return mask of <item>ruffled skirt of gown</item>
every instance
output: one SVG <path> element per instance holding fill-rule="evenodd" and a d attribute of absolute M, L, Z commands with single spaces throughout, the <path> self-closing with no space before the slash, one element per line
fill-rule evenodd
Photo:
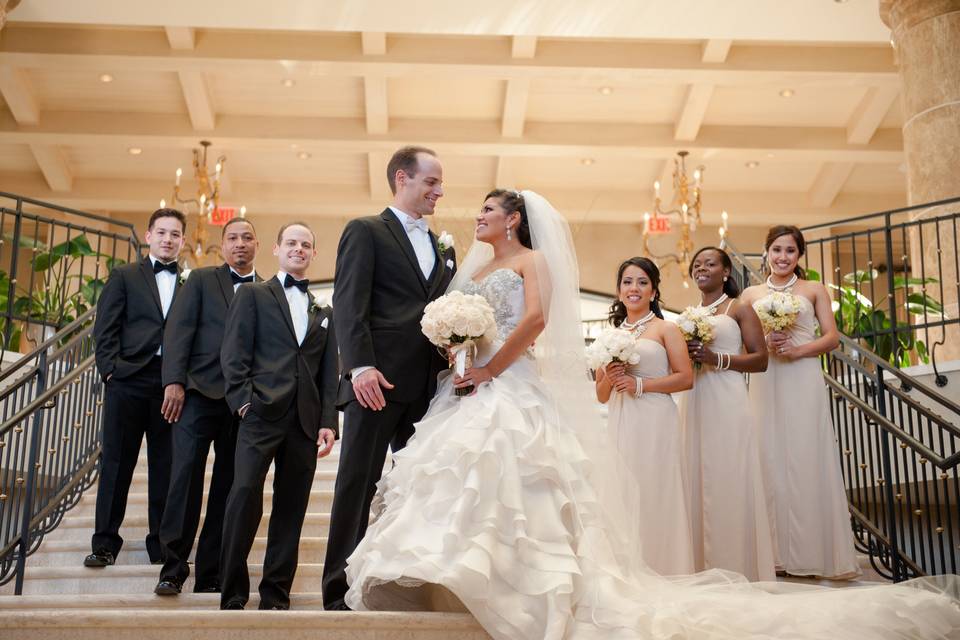
<path fill-rule="evenodd" d="M 834 640 L 948 638 L 960 628 L 960 610 L 949 597 L 914 586 L 833 590 L 778 583 L 749 583 L 737 574 L 714 570 L 693 576 L 664 578 L 649 571 L 628 571 L 614 550 L 623 551 L 610 537 L 589 481 L 591 463 L 539 378 L 534 360 L 522 358 L 470 397 L 455 398 L 450 377 L 446 378 L 408 446 L 394 455 L 394 468 L 381 479 L 374 505 L 376 518 L 348 562 L 346 603 L 354 610 L 421 610 L 437 608 L 436 594 L 455 596 L 452 604 L 465 606 L 496 640 L 530 640 L 648 638 L 664 639 L 829 638 Z M 955 581 L 944 585 L 956 595 Z"/>

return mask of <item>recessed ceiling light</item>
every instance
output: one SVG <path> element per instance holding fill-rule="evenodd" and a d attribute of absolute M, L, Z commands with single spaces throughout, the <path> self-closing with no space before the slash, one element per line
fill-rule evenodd
<path fill-rule="evenodd" d="M 605 95 L 611 95 L 613 92 L 613 88 L 608 86 L 603 86 L 598 89 L 598 90 L 600 94 Z"/>
<path fill-rule="evenodd" d="M 138 155 L 142 154 L 142 148 L 138 147 L 130 147 L 127 152 L 131 155 Z"/>
<path fill-rule="evenodd" d="M 285 87 L 289 88 L 294 87 L 296 83 L 294 79 L 287 78 L 282 81 L 282 85 Z"/>
<path fill-rule="evenodd" d="M 114 78 L 111 74 L 107 73 L 106 73 L 99 75 L 99 80 L 103 83 L 108 83 L 113 82 Z"/>
<path fill-rule="evenodd" d="M 589 166 L 593 164 L 595 162 L 593 158 L 585 158 L 581 159 L 581 164 L 585 166 Z"/>
<path fill-rule="evenodd" d="M 749 169 L 753 169 L 758 167 L 760 162 L 756 161 L 749 161 L 745 163 L 745 167 Z"/>
<path fill-rule="evenodd" d="M 795 93 L 794 89 L 787 88 L 780 90 L 779 95 L 784 98 L 789 98 L 794 97 Z"/>
<path fill-rule="evenodd" d="M 846 3 L 849 0 L 834 0 L 835 3 L 840 4 Z"/>
<path fill-rule="evenodd" d="M 771 159 L 774 158 L 775 158 L 775 154 L 772 152 L 768 152 L 766 155 L 766 157 Z"/>
<path fill-rule="evenodd" d="M 306 160 L 311 158 L 313 156 L 311 154 L 305 151 L 302 151 L 297 154 L 298 158 L 302 160 Z"/>

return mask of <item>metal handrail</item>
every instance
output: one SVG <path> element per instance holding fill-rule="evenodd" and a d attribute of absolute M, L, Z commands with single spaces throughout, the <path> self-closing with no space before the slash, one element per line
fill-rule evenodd
<path fill-rule="evenodd" d="M 115 219 L 91 213 L 58 205 L 11 193 L 0 191 L 0 197 L 11 199 L 18 203 L 17 212 L 22 214 L 22 203 L 26 203 L 48 209 L 50 209 L 88 219 L 128 228 L 132 236 L 139 243 L 134 225 L 131 223 L 115 220 Z"/>
<path fill-rule="evenodd" d="M 849 218 L 802 227 L 799 229 L 804 232 L 811 231 L 864 221 L 879 217 L 885 217 L 934 207 L 960 203 L 960 196 L 956 196 L 951 198 L 920 204 L 897 208 L 889 210 L 856 216 Z"/>
<path fill-rule="evenodd" d="M 88 310 L 75 320 L 65 326 L 52 336 L 43 342 L 30 352 L 24 355 L 8 367 L 0 372 L 0 383 L 26 365 L 29 361 L 38 357 L 40 353 L 44 352 L 59 343 L 62 339 L 62 334 L 69 334 L 94 318 L 96 311 L 95 307 Z M 4 390 L 0 395 L 0 400 L 7 396 L 8 390 Z M 33 370 L 24 373 L 31 375 L 36 372 L 37 365 L 34 365 Z"/>

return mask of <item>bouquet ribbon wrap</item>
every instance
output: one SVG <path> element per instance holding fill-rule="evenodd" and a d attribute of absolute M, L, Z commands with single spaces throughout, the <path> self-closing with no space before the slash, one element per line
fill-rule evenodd
<path fill-rule="evenodd" d="M 462 377 L 468 367 L 472 366 L 472 361 L 476 351 L 476 344 L 474 340 L 467 340 L 462 343 L 450 346 L 450 349 L 454 356 L 454 360 L 453 367 L 456 375 Z M 455 393 L 459 396 L 466 396 L 473 392 L 474 386 L 456 389 Z"/>

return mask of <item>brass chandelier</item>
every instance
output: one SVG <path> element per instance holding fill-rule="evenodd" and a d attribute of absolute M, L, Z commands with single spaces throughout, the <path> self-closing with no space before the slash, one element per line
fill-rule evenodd
<path fill-rule="evenodd" d="M 693 239 L 693 234 L 701 223 L 701 192 L 702 180 L 705 169 L 703 165 L 696 167 L 693 173 L 693 179 L 688 178 L 685 163 L 689 152 L 681 149 L 674 160 L 674 168 L 672 176 L 672 196 L 665 210 L 661 194 L 661 185 L 659 181 L 654 182 L 654 201 L 653 212 L 644 212 L 643 233 L 643 250 L 645 255 L 655 261 L 662 269 L 672 263 L 677 265 L 683 279 L 683 288 L 689 288 L 688 272 L 691 258 L 696 248 Z M 650 236 L 671 233 L 673 220 L 679 222 L 679 237 L 675 252 L 658 254 L 650 249 Z M 723 246 L 727 232 L 728 214 L 724 210 L 721 215 L 722 221 L 719 231 L 721 248 Z"/>
<path fill-rule="evenodd" d="M 203 266 L 209 262 L 222 260 L 219 242 L 208 240 L 208 226 L 225 223 L 233 215 L 233 209 L 221 209 L 221 181 L 224 176 L 226 161 L 226 155 L 221 155 L 217 158 L 212 175 L 207 166 L 208 150 L 212 143 L 206 140 L 201 140 L 199 149 L 193 149 L 193 166 L 196 183 L 196 191 L 193 197 L 185 197 L 181 191 L 182 168 L 178 168 L 170 204 L 182 210 L 189 220 L 192 215 L 197 216 L 192 239 L 185 242 L 181 255 L 185 261 L 189 258 L 195 266 Z M 238 213 L 240 219 L 246 216 L 246 206 L 241 206 Z M 165 200 L 160 200 L 160 207 L 164 208 L 167 204 Z"/>

